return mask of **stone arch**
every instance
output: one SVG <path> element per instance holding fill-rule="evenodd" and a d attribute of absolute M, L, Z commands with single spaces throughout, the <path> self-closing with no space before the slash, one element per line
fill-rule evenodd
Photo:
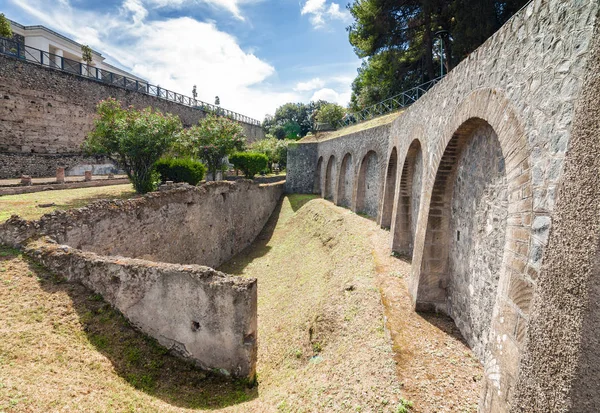
<path fill-rule="evenodd" d="M 378 157 L 376 151 L 370 150 L 363 158 L 361 162 L 357 179 L 356 194 L 355 211 L 371 217 L 377 217 L 379 202 L 379 182 L 380 176 L 379 172 Z"/>
<path fill-rule="evenodd" d="M 391 227 L 395 193 L 398 164 L 398 159 L 396 147 L 393 147 L 389 158 L 386 173 L 384 187 L 384 192 L 382 209 L 381 220 L 381 227 L 388 229 Z"/>
<path fill-rule="evenodd" d="M 419 213 L 422 184 L 423 170 L 423 154 L 421 145 L 419 140 L 415 139 L 411 143 L 408 149 L 402 166 L 399 193 L 398 196 L 392 250 L 405 257 L 411 259 L 413 254 L 414 241 L 417 228 L 417 222 Z"/>
<path fill-rule="evenodd" d="M 480 352 L 486 369 L 482 409 L 488 411 L 492 405 L 499 411 L 508 411 L 510 398 L 518 375 L 519 362 L 523 349 L 540 258 L 544 246 L 535 246 L 532 234 L 533 208 L 531 173 L 529 159 L 530 152 L 523 126 L 511 103 L 501 91 L 487 88 L 474 91 L 460 103 L 450 117 L 432 154 L 428 172 L 421 210 L 422 219 L 419 223 L 415 245 L 410 290 L 418 310 L 432 310 L 448 312 L 446 297 L 448 264 L 447 259 L 448 248 L 439 248 L 440 242 L 448 242 L 448 231 L 441 231 L 434 237 L 432 226 L 445 225 L 444 218 L 436 219 L 435 211 L 451 208 L 434 188 L 441 188 L 441 180 L 448 179 L 437 173 L 448 167 L 444 159 L 449 160 L 453 151 L 457 151 L 461 137 L 474 132 L 473 127 L 487 124 L 495 132 L 504 160 L 504 173 L 506 177 L 507 213 L 503 245 L 499 253 L 502 257 L 498 273 L 497 291 L 489 327 L 490 331 L 487 348 L 482 342 Z"/>
<path fill-rule="evenodd" d="M 323 156 L 320 156 L 318 160 L 316 169 L 315 174 L 315 178 L 314 182 L 313 193 L 318 194 L 322 196 L 322 189 L 321 176 L 322 176 L 321 172 L 323 160 Z"/>
<path fill-rule="evenodd" d="M 328 161 L 326 169 L 325 179 L 324 198 L 326 199 L 333 200 L 335 192 L 335 179 L 336 173 L 335 156 L 331 155 Z"/>
<path fill-rule="evenodd" d="M 353 179 L 352 162 L 352 157 L 351 153 L 347 153 L 344 157 L 341 164 L 339 174 L 337 192 L 336 204 L 345 207 L 350 208 L 352 199 Z"/>

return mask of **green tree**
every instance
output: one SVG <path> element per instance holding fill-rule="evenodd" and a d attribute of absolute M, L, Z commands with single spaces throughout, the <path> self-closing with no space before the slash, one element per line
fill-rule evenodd
<path fill-rule="evenodd" d="M 224 166 L 226 157 L 234 153 L 245 149 L 245 138 L 243 128 L 240 124 L 227 118 L 209 114 L 205 118 L 201 119 L 197 125 L 183 131 L 175 149 L 180 153 L 188 154 L 203 160 L 207 166 L 208 171 L 212 173 L 213 179 L 216 179 L 216 173 Z"/>
<path fill-rule="evenodd" d="M 328 103 L 330 104 L 323 105 L 316 114 L 316 118 L 317 122 L 321 123 L 325 123 L 330 125 L 336 127 L 345 115 L 346 111 L 342 106 L 334 103 Z"/>
<path fill-rule="evenodd" d="M 181 123 L 178 117 L 168 114 L 164 115 L 160 112 L 147 108 L 141 111 L 136 110 L 132 107 L 123 110 L 119 101 L 111 98 L 100 102 L 97 106 L 97 116 L 94 122 L 94 128 L 85 141 L 83 147 L 87 153 L 100 154 L 108 156 L 125 170 L 135 189 L 139 193 L 145 193 L 155 189 L 157 178 L 156 173 L 153 168 L 155 163 L 169 150 L 175 141 L 178 133 L 181 129 Z"/>
<path fill-rule="evenodd" d="M 444 38 L 444 64 L 446 73 L 482 43 L 528 1 L 526 0 L 354 0 L 348 8 L 355 21 L 348 27 L 349 39 L 357 55 L 365 60 L 352 87 L 351 110 L 358 110 L 378 102 L 419 84 L 439 76 L 441 61 L 439 40 L 436 39 L 436 32 L 444 30 L 452 34 Z"/>
<path fill-rule="evenodd" d="M 3 13 L 0 13 L 0 36 L 11 39 L 13 35 L 10 22 Z"/>
<path fill-rule="evenodd" d="M 92 62 L 93 61 L 92 50 L 88 45 L 83 45 L 81 48 L 82 56 L 82 60 L 87 63 L 86 64 L 90 65 Z"/>
<path fill-rule="evenodd" d="M 276 109 L 274 116 L 267 115 L 263 123 L 263 127 L 267 133 L 273 135 L 279 139 L 304 137 L 307 133 L 312 131 L 316 113 L 321 106 L 328 103 L 320 99 L 319 101 L 306 104 L 302 103 L 287 103 Z"/>

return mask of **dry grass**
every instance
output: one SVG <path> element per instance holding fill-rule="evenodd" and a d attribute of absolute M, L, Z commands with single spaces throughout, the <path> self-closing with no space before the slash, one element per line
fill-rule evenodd
<path fill-rule="evenodd" d="M 67 209 L 80 207 L 99 199 L 111 199 L 115 198 L 124 199 L 132 197 L 136 195 L 131 185 L 115 185 L 111 186 L 73 189 L 57 190 L 51 190 L 26 194 L 0 196 L 0 223 L 5 221 L 12 215 L 18 215 L 26 219 L 38 219 L 43 215 L 57 209 Z M 56 204 L 49 207 L 39 207 L 40 204 Z"/>
<path fill-rule="evenodd" d="M 0 247 L 0 311 L 2 322 L 0 326 L 0 412 L 50 412 L 54 411 L 117 412 L 180 411 L 184 409 L 215 409 L 242 402 L 256 397 L 257 389 L 248 387 L 242 383 L 230 382 L 216 376 L 208 375 L 187 363 L 167 354 L 165 349 L 152 340 L 134 330 L 120 314 L 112 309 L 97 295 L 77 284 L 66 283 L 58 276 L 51 274 L 21 256 L 18 251 Z"/>
<path fill-rule="evenodd" d="M 258 278 L 259 300 L 258 304 L 259 330 L 258 386 L 251 388 L 240 382 L 230 382 L 205 373 L 172 356 L 152 340 L 134 330 L 124 318 L 105 303 L 102 298 L 79 285 L 70 284 L 23 258 L 18 251 L 0 247 L 0 412 L 51 412 L 55 411 L 118 412 L 177 412 L 195 410 L 214 410 L 236 412 L 400 412 L 406 398 L 415 401 L 414 412 L 471 412 L 478 395 L 480 367 L 447 319 L 436 320 L 413 313 L 403 280 L 411 267 L 389 256 L 389 235 L 371 221 L 310 195 L 292 195 L 285 198 L 253 245 L 220 269 L 231 273 Z M 384 300 L 388 330 L 384 325 Z M 391 330 L 395 354 L 389 335 Z"/>
<path fill-rule="evenodd" d="M 259 355 L 258 364 L 260 398 L 247 404 L 247 411 L 261 411 L 264 404 L 277 407 L 281 412 L 348 412 L 355 411 L 378 412 L 396 412 L 400 399 L 400 387 L 396 376 L 391 344 L 385 333 L 380 293 L 375 284 L 375 265 L 368 239 L 361 235 L 365 225 L 374 225 L 344 209 L 312 196 L 294 195 L 285 198 L 278 212 L 252 247 L 222 267 L 224 271 L 258 278 Z"/>
<path fill-rule="evenodd" d="M 336 130 L 331 132 L 319 133 L 319 138 L 313 135 L 302 139 L 299 141 L 300 143 L 313 142 L 320 142 L 348 135 L 372 128 L 388 124 L 392 122 L 400 116 L 404 110 L 400 110 L 384 115 L 380 116 L 370 120 Z"/>

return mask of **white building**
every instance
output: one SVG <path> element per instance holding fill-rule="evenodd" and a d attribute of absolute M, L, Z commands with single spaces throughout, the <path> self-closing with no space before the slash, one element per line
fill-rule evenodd
<path fill-rule="evenodd" d="M 13 33 L 13 39 L 23 46 L 23 50 L 19 50 L 21 56 L 27 59 L 53 67 L 105 81 L 116 82 L 121 81 L 123 76 L 140 83 L 140 87 L 148 85 L 146 80 L 132 74 L 107 63 L 100 52 L 92 50 L 92 61 L 89 66 L 82 58 L 82 45 L 41 25 L 29 26 L 24 26 L 9 19 Z"/>

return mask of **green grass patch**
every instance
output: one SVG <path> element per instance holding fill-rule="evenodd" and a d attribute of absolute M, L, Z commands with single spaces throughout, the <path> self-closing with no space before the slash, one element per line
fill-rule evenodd
<path fill-rule="evenodd" d="M 112 186 L 45 191 L 26 194 L 0 196 L 0 222 L 4 222 L 13 215 L 18 215 L 25 219 L 31 220 L 40 218 L 44 214 L 57 210 L 64 210 L 74 208 L 82 207 L 92 202 L 103 199 L 127 199 L 136 196 L 131 185 L 116 185 Z M 39 207 L 40 204 L 54 204 L 53 206 L 47 207 Z"/>

